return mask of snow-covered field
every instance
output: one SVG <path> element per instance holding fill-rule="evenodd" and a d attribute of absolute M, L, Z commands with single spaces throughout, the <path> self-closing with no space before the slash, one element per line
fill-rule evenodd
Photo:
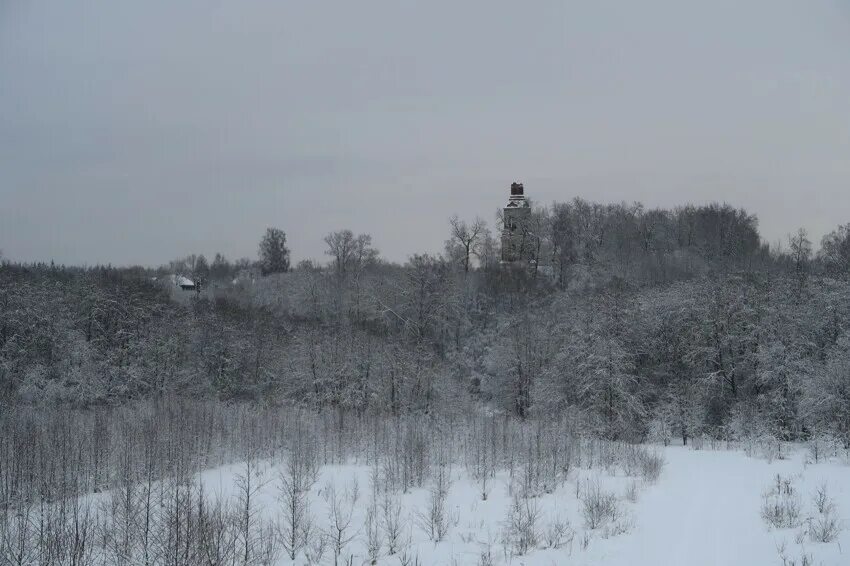
<path fill-rule="evenodd" d="M 380 546 L 378 564 L 397 564 L 654 565 L 850 565 L 850 465 L 836 459 L 814 463 L 804 446 L 788 447 L 782 460 L 748 456 L 741 450 L 698 450 L 675 446 L 660 448 L 666 461 L 661 478 L 653 484 L 627 474 L 620 468 L 570 471 L 569 479 L 552 492 L 525 499 L 512 499 L 508 472 L 497 472 L 489 486 L 487 499 L 483 501 L 480 482 L 469 479 L 463 469 L 451 468 L 445 502 L 447 532 L 440 542 L 433 542 L 427 523 L 428 510 L 434 498 L 429 488 L 412 489 L 406 494 L 372 496 L 373 468 L 355 465 L 322 467 L 309 496 L 309 513 L 315 523 L 313 532 L 329 531 L 334 499 L 346 530 L 339 538 L 346 541 L 337 562 L 344 564 L 369 564 L 369 532 Z M 253 500 L 264 519 L 280 518 L 278 465 L 261 462 L 254 477 L 259 488 Z M 815 495 L 824 485 L 843 528 L 832 542 L 814 542 L 814 531 L 823 515 L 816 508 Z M 245 467 L 236 465 L 203 472 L 204 489 L 224 498 L 236 497 L 237 478 L 245 474 Z M 593 491 L 616 495 L 616 512 L 599 517 L 599 524 L 590 528 L 583 503 Z M 798 508 L 798 514 L 790 518 L 791 528 L 773 528 L 762 518 L 764 504 L 781 499 Z M 396 549 L 388 549 L 384 509 L 398 504 L 401 530 Z M 321 563 L 335 563 L 331 544 L 312 549 L 312 554 L 322 553 Z M 525 527 L 525 531 L 531 540 L 518 540 L 516 526 Z M 308 563 L 304 549 L 293 563 Z M 282 551 L 278 564 L 292 564 Z M 780 495 L 770 498 L 778 483 Z M 368 510 L 373 509 L 371 530 Z M 510 512 L 516 502 L 522 509 Z"/>

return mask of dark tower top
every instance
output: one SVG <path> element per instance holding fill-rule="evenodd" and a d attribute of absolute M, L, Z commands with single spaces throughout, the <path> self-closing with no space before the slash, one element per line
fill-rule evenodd
<path fill-rule="evenodd" d="M 510 189 L 511 190 L 508 205 L 504 208 L 528 208 L 528 203 L 524 196 L 524 188 L 522 183 L 518 182 L 512 182 Z"/>

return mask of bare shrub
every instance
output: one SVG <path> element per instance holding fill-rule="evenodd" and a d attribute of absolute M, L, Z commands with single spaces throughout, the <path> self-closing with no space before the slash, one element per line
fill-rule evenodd
<path fill-rule="evenodd" d="M 620 453 L 621 465 L 625 474 L 628 476 L 640 475 L 648 483 L 653 483 L 657 481 L 662 471 L 664 463 L 662 452 L 642 446 L 629 444 L 625 444 L 613 454 Z"/>
<path fill-rule="evenodd" d="M 495 561 L 493 556 L 491 547 L 488 545 L 485 549 L 480 552 L 479 557 L 477 562 L 477 566 L 495 566 Z"/>
<path fill-rule="evenodd" d="M 631 520 L 627 518 L 620 518 L 605 525 L 603 529 L 603 538 L 609 538 L 627 533 L 631 531 L 633 527 L 633 524 Z"/>
<path fill-rule="evenodd" d="M 811 520 L 809 527 L 809 531 L 810 539 L 814 542 L 829 543 L 835 540 L 842 529 L 840 520 L 833 510 L 829 512 L 819 515 Z"/>
<path fill-rule="evenodd" d="M 237 522 L 234 516 L 220 500 L 208 500 L 201 489 L 198 500 L 197 526 L 198 530 L 198 554 L 199 562 L 206 565 L 221 564 L 232 564 L 235 560 L 238 535 L 236 530 Z M 143 563 L 147 563 L 142 555 Z"/>
<path fill-rule="evenodd" d="M 412 555 L 405 551 L 399 557 L 399 566 L 421 566 L 421 562 L 419 558 L 418 554 Z"/>
<path fill-rule="evenodd" d="M 386 492 L 381 503 L 381 526 L 387 546 L 387 553 L 391 556 L 397 553 L 403 545 L 403 525 L 401 519 L 401 503 L 397 497 Z"/>
<path fill-rule="evenodd" d="M 53 502 L 44 501 L 27 509 L 9 512 L 0 508 L 0 564 L 20 566 L 39 564 L 70 564 L 76 566 L 87 566 L 95 564 L 101 558 L 103 545 L 98 545 L 98 540 L 104 533 L 99 527 L 105 513 L 90 501 L 83 498 L 64 498 Z"/>
<path fill-rule="evenodd" d="M 631 481 L 627 484 L 624 497 L 628 502 L 635 503 L 637 502 L 640 490 L 639 485 L 637 481 Z"/>
<path fill-rule="evenodd" d="M 670 445 L 673 435 L 673 425 L 672 421 L 667 414 L 662 413 L 657 415 L 649 424 L 648 429 L 648 439 L 653 442 L 659 442 L 666 446 Z"/>
<path fill-rule="evenodd" d="M 639 472 L 642 478 L 648 483 L 655 483 L 660 477 L 665 462 L 662 454 L 658 452 L 652 451 L 642 447 L 638 453 L 638 460 Z"/>
<path fill-rule="evenodd" d="M 815 463 L 818 463 L 822 460 L 834 457 L 838 454 L 838 449 L 840 442 L 830 435 L 814 435 L 807 443 L 807 448 L 810 459 Z"/>
<path fill-rule="evenodd" d="M 774 528 L 780 529 L 787 528 L 793 528 L 800 525 L 800 507 L 799 498 L 795 496 L 764 495 L 761 515 L 764 521 Z"/>
<path fill-rule="evenodd" d="M 768 431 L 766 427 L 761 423 L 747 425 L 753 429 L 741 435 L 741 444 L 747 457 L 754 457 L 763 459 L 771 463 L 775 460 L 780 460 L 785 458 L 782 441 L 775 435 Z"/>
<path fill-rule="evenodd" d="M 569 520 L 558 517 L 549 523 L 544 530 L 543 538 L 546 548 L 557 549 L 567 545 L 571 548 L 575 535 L 575 531 L 571 526 Z"/>
<path fill-rule="evenodd" d="M 447 497 L 450 486 L 450 480 L 448 466 L 445 461 L 441 461 L 436 467 L 432 484 L 429 489 L 429 495 L 427 507 L 424 511 L 417 512 L 417 521 L 421 529 L 428 535 L 429 539 L 435 542 L 440 542 L 447 535 L 451 522 L 451 518 L 447 508 Z"/>
<path fill-rule="evenodd" d="M 817 489 L 812 499 L 817 512 L 821 514 L 828 513 L 835 510 L 835 504 L 833 499 L 828 495 L 828 489 L 826 484 L 821 484 Z"/>
<path fill-rule="evenodd" d="M 582 551 L 586 551 L 588 549 L 591 539 L 591 535 L 589 532 L 585 531 L 580 541 L 580 546 Z"/>
<path fill-rule="evenodd" d="M 327 534 L 321 531 L 313 532 L 312 531 L 307 534 L 307 542 L 304 548 L 304 553 L 307 563 L 311 565 L 316 564 L 320 564 L 327 548 L 329 540 Z"/>
<path fill-rule="evenodd" d="M 535 498 L 523 497 L 518 493 L 514 493 L 504 528 L 505 544 L 513 555 L 523 555 L 538 544 L 538 522 L 540 514 L 539 506 Z"/>
<path fill-rule="evenodd" d="M 691 444 L 691 450 L 703 450 L 704 448 L 706 439 L 704 435 L 699 435 L 693 437 Z"/>
<path fill-rule="evenodd" d="M 257 534 L 255 539 L 254 556 L 252 564 L 259 566 L 273 566 L 277 561 L 279 555 L 280 543 L 280 537 L 276 525 L 268 522 L 261 522 L 257 528 Z"/>
<path fill-rule="evenodd" d="M 491 489 L 492 479 L 495 473 L 495 452 L 493 444 L 494 436 L 491 430 L 492 425 L 488 420 L 481 419 L 473 422 L 469 440 L 469 448 L 467 456 L 467 468 L 470 474 L 476 481 L 481 499 L 486 501 Z"/>
<path fill-rule="evenodd" d="M 592 530 L 598 529 L 606 524 L 610 521 L 616 521 L 620 514 L 619 503 L 615 494 L 604 492 L 598 484 L 591 484 L 585 491 L 581 500 L 582 506 L 582 515 L 585 521 L 586 527 Z"/>
<path fill-rule="evenodd" d="M 31 520 L 29 506 L 23 509 L 11 512 L 5 509 L 0 517 L 0 563 L 15 566 L 20 566 L 36 563 L 39 550 L 34 537 L 35 526 Z"/>
<path fill-rule="evenodd" d="M 784 541 L 776 547 L 781 561 L 782 566 L 813 566 L 813 559 L 812 555 L 803 553 L 801 554 L 799 559 L 794 558 L 788 554 L 785 541 Z"/>
<path fill-rule="evenodd" d="M 801 524 L 801 505 L 800 498 L 795 489 L 791 479 L 777 475 L 771 488 L 764 493 L 761 514 L 764 521 L 770 526 L 777 529 L 794 528 Z"/>
<path fill-rule="evenodd" d="M 841 523 L 834 500 L 829 496 L 826 485 L 822 484 L 817 490 L 813 497 L 813 501 L 817 514 L 808 520 L 808 531 L 810 539 L 814 542 L 819 542 L 826 543 L 834 541 L 842 529 Z"/>

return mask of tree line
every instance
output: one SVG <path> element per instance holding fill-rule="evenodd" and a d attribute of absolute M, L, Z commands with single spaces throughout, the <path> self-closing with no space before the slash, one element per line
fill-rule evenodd
<path fill-rule="evenodd" d="M 534 207 L 523 240 L 529 269 L 500 269 L 499 243 L 483 220 L 450 219 L 442 254 L 413 254 L 403 265 L 382 260 L 369 235 L 343 230 L 326 236 L 327 264 L 305 261 L 292 265 L 284 231 L 270 228 L 259 246 L 258 259 L 231 263 L 219 254 L 212 262 L 195 255 L 160 269 L 63 266 L 4 262 L 0 268 L 0 404 L 51 403 L 90 406 L 175 395 L 233 400 L 286 402 L 348 414 L 428 414 L 485 409 L 521 418 L 564 413 L 581 419 L 587 429 L 612 439 L 766 435 L 789 440 L 829 434 L 850 443 L 850 224 L 826 235 L 816 255 L 804 231 L 795 232 L 782 249 L 772 249 L 761 241 L 755 216 L 727 205 L 685 206 L 673 210 L 647 209 L 639 204 L 601 204 L 579 200 Z M 157 274 L 180 271 L 222 282 L 188 301 L 175 301 Z M 255 270 L 253 282 L 234 280 L 240 270 Z"/>

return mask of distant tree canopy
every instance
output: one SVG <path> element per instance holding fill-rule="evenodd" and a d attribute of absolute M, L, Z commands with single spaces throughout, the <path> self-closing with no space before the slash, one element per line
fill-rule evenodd
<path fill-rule="evenodd" d="M 193 275 L 196 281 L 196 283 L 201 282 L 205 282 L 209 279 L 210 273 L 210 267 L 204 255 L 202 254 L 198 256 L 194 266 Z"/>
<path fill-rule="evenodd" d="M 210 275 L 212 279 L 220 280 L 227 279 L 232 275 L 233 267 L 226 257 L 220 253 L 216 253 L 212 263 L 210 266 Z"/>
<path fill-rule="evenodd" d="M 761 261 L 767 251 L 762 249 L 755 216 L 727 205 L 685 206 L 674 210 L 646 209 L 640 204 L 601 204 L 576 199 L 567 203 L 556 203 L 549 207 L 536 207 L 533 212 L 529 232 L 530 254 L 537 264 L 550 266 L 560 286 L 565 287 L 575 276 L 577 270 L 607 271 L 630 280 L 647 279 L 657 282 L 678 278 L 687 273 L 705 273 L 709 268 L 728 267 Z"/>
<path fill-rule="evenodd" d="M 850 223 L 839 227 L 834 231 L 823 237 L 821 244 L 820 257 L 827 272 L 836 277 L 845 279 L 850 277 Z"/>
<path fill-rule="evenodd" d="M 341 230 L 327 235 L 324 239 L 327 246 L 326 252 L 332 259 L 332 265 L 337 274 L 343 276 L 347 273 L 356 272 L 373 262 L 378 256 L 378 250 L 372 247 L 372 237 L 366 233 L 355 236 L 351 230 Z"/>
<path fill-rule="evenodd" d="M 276 228 L 268 228 L 259 245 L 259 252 L 260 268 L 263 275 L 287 272 L 290 266 L 290 261 L 289 250 L 286 246 L 286 235 L 284 231 Z"/>

